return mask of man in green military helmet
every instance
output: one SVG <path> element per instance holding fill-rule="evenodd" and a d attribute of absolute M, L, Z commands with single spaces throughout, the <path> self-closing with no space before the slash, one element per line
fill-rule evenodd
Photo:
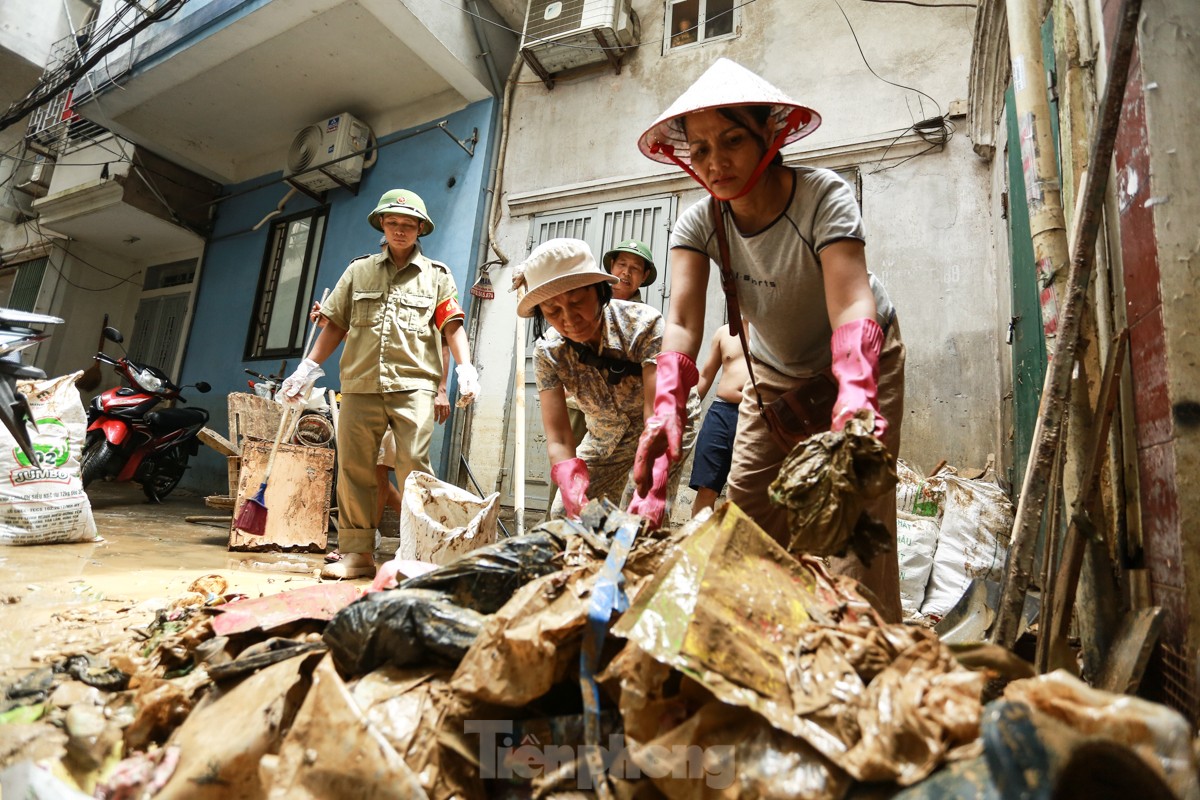
<path fill-rule="evenodd" d="M 657 275 L 651 251 L 645 243 L 635 239 L 628 239 L 621 242 L 612 249 L 606 252 L 602 260 L 604 268 L 611 274 L 619 279 L 619 283 L 613 286 L 613 297 L 616 299 L 637 302 L 645 302 L 639 288 L 653 284 Z"/>
<path fill-rule="evenodd" d="M 473 401 L 479 394 L 478 372 L 471 364 L 463 312 L 449 267 L 424 255 L 417 240 L 435 230 L 422 198 L 412 192 L 399 189 L 386 192 L 368 218 L 369 225 L 385 234 L 381 252 L 353 260 L 319 310 L 326 323 L 298 370 L 281 385 L 282 396 L 289 402 L 304 400 L 299 394 L 322 372 L 319 365 L 345 340 L 339 368 L 342 397 L 338 435 L 338 493 L 340 561 L 327 565 L 321 574 L 329 578 L 361 578 L 375 575 L 372 553 L 379 516 L 375 467 L 381 440 L 390 428 L 396 444 L 395 471 L 400 487 L 411 470 L 432 471 L 429 454 L 435 417 L 435 399 L 443 373 L 441 345 L 444 338 L 457 364 L 460 406 Z"/>

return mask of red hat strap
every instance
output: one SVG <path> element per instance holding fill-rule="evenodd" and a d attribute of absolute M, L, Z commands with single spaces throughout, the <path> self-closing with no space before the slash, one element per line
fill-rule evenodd
<path fill-rule="evenodd" d="M 770 145 L 744 187 L 738 194 L 728 198 L 719 198 L 709 190 L 710 194 L 717 200 L 726 202 L 740 198 L 749 192 L 755 185 L 775 156 L 781 149 L 790 134 L 809 122 L 811 116 L 807 109 L 798 106 L 792 110 L 785 119 L 785 124 Z M 675 146 L 656 141 L 650 144 L 650 151 L 654 154 L 661 153 L 682 169 L 702 186 L 708 189 L 707 185 L 688 164 L 675 155 Z"/>

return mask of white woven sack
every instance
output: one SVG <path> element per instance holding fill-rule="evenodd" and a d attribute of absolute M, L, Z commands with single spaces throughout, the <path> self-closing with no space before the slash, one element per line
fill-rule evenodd
<path fill-rule="evenodd" d="M 935 519 L 897 511 L 897 540 L 901 607 L 907 617 L 920 612 L 933 565 L 938 538 L 938 524 Z"/>
<path fill-rule="evenodd" d="M 953 474 L 941 473 L 930 482 L 943 481 L 945 489 L 945 503 L 933 565 L 921 613 L 927 616 L 941 616 L 951 609 L 964 593 L 973 578 L 1002 580 L 1014 516 L 1012 503 L 1002 489 L 993 482 L 966 479 Z"/>
<path fill-rule="evenodd" d="M 446 483 L 427 473 L 412 471 L 405 481 L 399 527 L 400 541 L 395 558 L 401 560 L 417 560 L 443 565 L 478 547 L 495 542 L 499 507 L 499 493 L 494 493 L 483 499 L 459 487 Z"/>
<path fill-rule="evenodd" d="M 69 375 L 41 381 L 19 382 L 18 387 L 27 397 L 37 429 L 29 431 L 39 461 L 31 463 L 4 425 L 0 428 L 0 545 L 31 545 L 93 540 L 97 534 L 89 498 L 83 489 L 80 468 L 82 448 L 86 433 L 87 419 L 75 381 L 80 372 Z"/>

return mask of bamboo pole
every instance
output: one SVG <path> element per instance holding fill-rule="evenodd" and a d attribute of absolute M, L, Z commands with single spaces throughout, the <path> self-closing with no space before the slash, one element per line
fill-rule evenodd
<path fill-rule="evenodd" d="M 1048 355 L 1052 355 L 1057 334 L 1069 259 L 1062 195 L 1062 184 L 1058 170 L 1040 33 L 1039 4 L 1036 0 L 1006 0 L 1014 98 L 1030 228 L 1040 295 L 1041 314 Z"/>
<path fill-rule="evenodd" d="M 525 436 L 526 432 L 525 405 L 526 394 L 525 377 L 526 319 L 518 315 L 516 319 L 515 333 L 514 408 L 516 430 L 515 434 L 513 484 L 515 528 L 517 537 L 524 534 L 525 488 Z M 525 292 L 522 288 L 518 293 L 518 303 Z"/>
<path fill-rule="evenodd" d="M 1010 648 L 1015 642 L 1033 563 L 1037 537 L 1048 488 L 1048 477 L 1057 448 L 1079 336 L 1105 193 L 1136 34 L 1136 24 L 1142 0 L 1123 0 L 1104 97 L 1100 105 L 1087 173 L 1080 187 L 1082 214 L 1075 227 L 1071 251 L 1072 256 L 1054 355 L 1046 374 L 1031 454 L 1019 501 L 997 618 L 991 636 L 991 642 Z"/>

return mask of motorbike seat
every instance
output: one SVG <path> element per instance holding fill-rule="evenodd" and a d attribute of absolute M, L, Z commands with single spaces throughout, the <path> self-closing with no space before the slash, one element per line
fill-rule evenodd
<path fill-rule="evenodd" d="M 156 432 L 163 433 L 206 423 L 209 418 L 208 412 L 198 408 L 168 408 L 150 412 L 145 417 L 146 424 Z"/>

